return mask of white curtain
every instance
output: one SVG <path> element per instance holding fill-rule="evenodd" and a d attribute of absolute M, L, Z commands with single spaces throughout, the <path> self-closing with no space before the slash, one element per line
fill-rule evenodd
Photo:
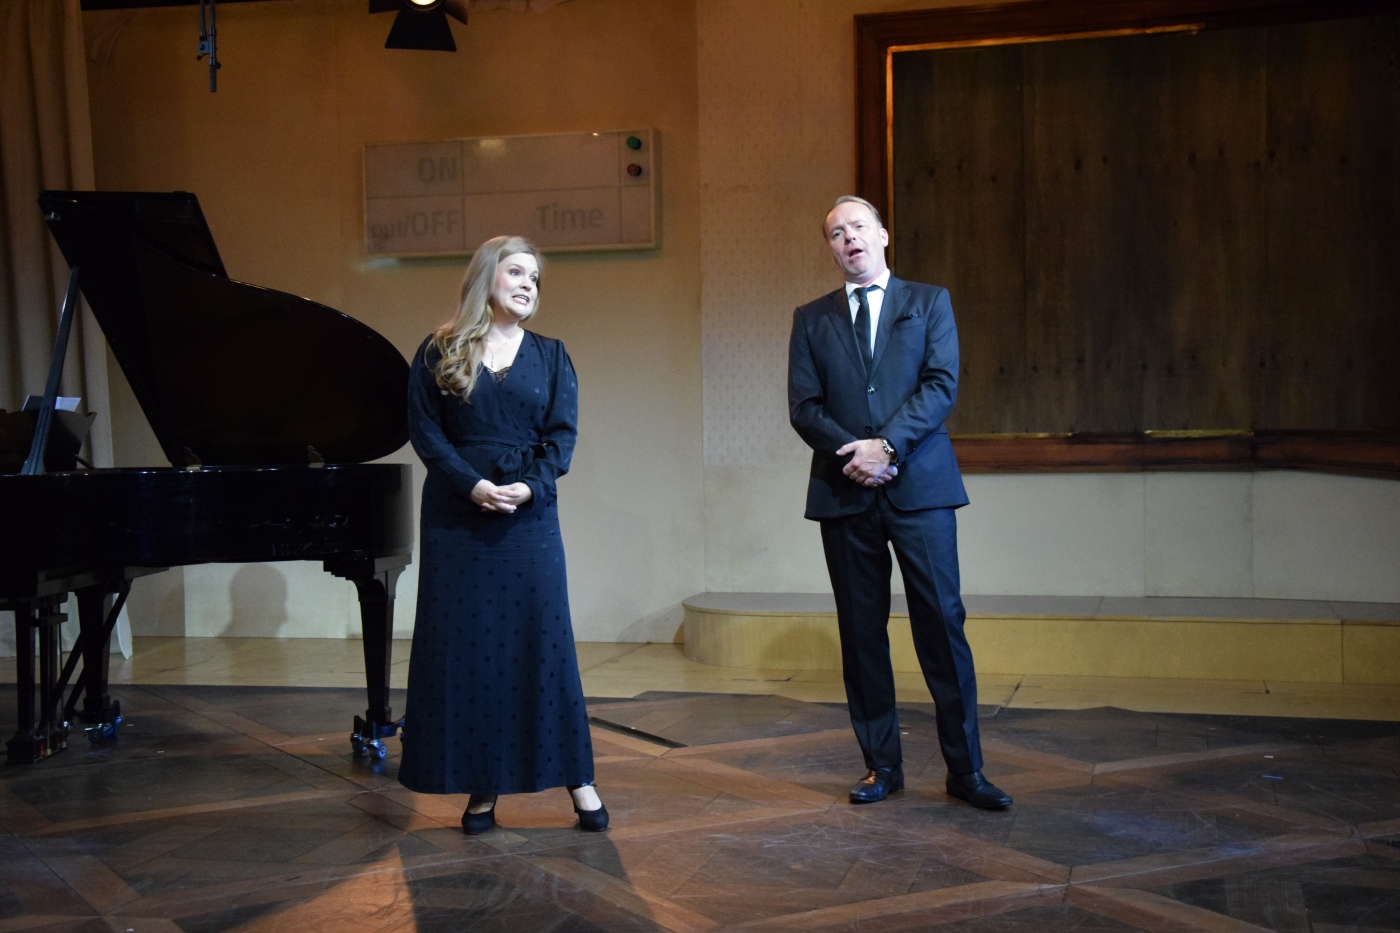
<path fill-rule="evenodd" d="M 0 409 L 16 410 L 26 395 L 43 393 L 68 269 L 42 220 L 36 200 L 41 189 L 93 189 L 94 179 L 85 54 L 79 0 L 0 0 Z M 83 397 L 85 409 L 98 414 L 84 455 L 97 466 L 112 466 L 105 342 L 87 309 L 73 327 L 61 394 Z"/>
<path fill-rule="evenodd" d="M 25 395 L 43 393 L 69 270 L 45 226 L 36 201 L 42 189 L 91 189 L 95 187 L 83 32 L 79 0 L 0 0 L 0 409 L 18 410 Z M 104 338 L 86 306 L 71 335 L 61 394 L 82 397 L 84 408 L 97 414 L 84 454 L 96 467 L 113 465 Z M 0 620 L 0 656 L 13 656 L 13 627 L 6 612 Z"/>

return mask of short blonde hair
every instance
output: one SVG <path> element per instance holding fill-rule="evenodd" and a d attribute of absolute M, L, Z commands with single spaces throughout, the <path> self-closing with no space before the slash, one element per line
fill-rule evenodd
<path fill-rule="evenodd" d="M 856 203 L 864 206 L 871 212 L 879 227 L 883 228 L 884 224 L 878 208 L 871 202 L 858 196 L 850 195 L 844 195 L 837 198 L 824 217 L 822 225 L 823 236 L 828 235 L 825 223 L 825 217 L 829 217 L 830 213 L 842 204 L 847 203 Z"/>
<path fill-rule="evenodd" d="M 460 395 L 464 400 L 469 398 L 479 378 L 484 354 L 482 343 L 494 317 L 490 299 L 498 264 L 511 256 L 524 253 L 534 256 L 543 277 L 543 259 L 537 247 L 526 238 L 515 236 L 500 236 L 486 241 L 475 251 L 465 273 L 461 286 L 458 310 L 454 318 L 438 328 L 428 346 L 437 348 L 441 356 L 435 367 L 436 381 L 442 390 Z M 527 318 L 533 315 L 538 308 L 538 299 Z"/>

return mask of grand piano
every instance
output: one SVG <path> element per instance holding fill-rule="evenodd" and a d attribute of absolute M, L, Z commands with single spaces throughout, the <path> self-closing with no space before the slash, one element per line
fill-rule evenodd
<path fill-rule="evenodd" d="M 135 578 L 175 566 L 212 562 L 314 560 L 358 588 L 369 708 L 355 719 L 350 738 L 355 753 L 384 758 L 384 739 L 398 731 L 388 693 L 395 585 L 413 550 L 410 466 L 368 462 L 393 453 L 406 442 L 407 363 L 387 338 L 341 312 L 305 299 L 229 279 L 194 194 L 45 191 L 39 201 L 49 228 L 73 271 L 67 314 L 76 288 L 85 296 L 171 467 L 130 469 L 34 468 L 30 475 L 0 475 L 0 608 L 15 611 L 19 723 L 6 748 L 9 762 L 36 762 L 66 747 L 70 730 L 80 724 L 92 743 L 112 736 L 121 711 L 108 692 L 109 635 Z M 57 632 L 69 593 L 75 594 L 81 633 L 65 665 Z M 66 333 L 56 351 L 47 403 L 51 408 Z"/>

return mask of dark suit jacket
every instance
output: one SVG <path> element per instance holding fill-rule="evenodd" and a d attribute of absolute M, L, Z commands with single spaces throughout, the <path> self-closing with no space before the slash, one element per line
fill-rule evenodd
<path fill-rule="evenodd" d="M 881 311 L 871 373 L 867 372 L 856 342 L 845 287 L 795 310 L 790 345 L 789 368 L 789 407 L 792 426 L 813 451 L 805 517 L 818 520 L 859 513 L 871 506 L 876 492 L 845 477 L 841 471 L 850 457 L 837 457 L 834 451 L 854 440 L 885 436 L 897 450 L 899 475 L 885 486 L 890 503 L 902 510 L 963 506 L 968 500 L 944 422 L 956 401 L 959 354 L 955 323 L 946 288 L 902 281 L 891 275 Z"/>

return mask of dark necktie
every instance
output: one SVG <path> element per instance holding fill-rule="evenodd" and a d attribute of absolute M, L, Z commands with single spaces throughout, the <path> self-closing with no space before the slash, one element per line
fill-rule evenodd
<path fill-rule="evenodd" d="M 858 301 L 858 308 L 855 318 L 854 327 L 857 341 L 868 374 L 872 366 L 873 360 L 871 341 L 871 314 L 867 298 L 867 288 L 859 287 L 853 291 Z"/>

